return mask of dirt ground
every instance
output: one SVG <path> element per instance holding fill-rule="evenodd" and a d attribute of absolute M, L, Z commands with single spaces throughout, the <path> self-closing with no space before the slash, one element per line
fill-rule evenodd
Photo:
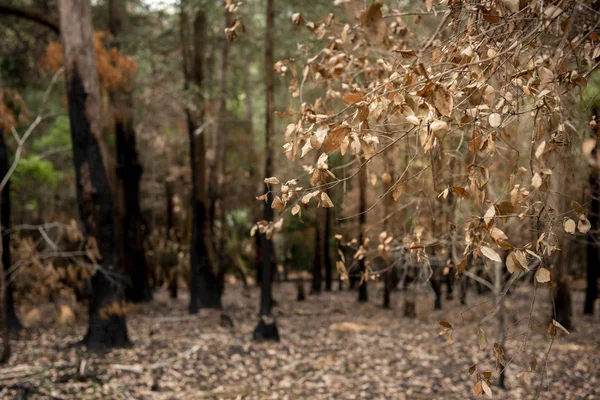
<path fill-rule="evenodd" d="M 257 321 L 258 290 L 254 288 L 247 293 L 239 286 L 227 287 L 223 312 L 232 319 L 234 327 L 224 326 L 220 311 L 206 310 L 195 316 L 187 315 L 187 296 L 172 302 L 165 292 L 158 292 L 151 303 L 137 306 L 128 316 L 129 335 L 135 347 L 103 353 L 87 353 L 84 348 L 72 345 L 85 333 L 85 321 L 73 326 L 56 326 L 25 329 L 14 336 L 12 359 L 0 371 L 1 398 L 124 399 L 470 399 L 476 381 L 468 369 L 476 363 L 479 371 L 492 370 L 497 377 L 492 343 L 499 337 L 494 318 L 483 326 L 488 338 L 487 348 L 482 352 L 478 346 L 477 323 L 493 310 L 495 299 L 469 292 L 468 306 L 458 305 L 456 301 L 445 301 L 443 311 L 431 311 L 432 297 L 424 288 L 417 297 L 417 319 L 403 318 L 403 292 L 394 293 L 392 310 L 382 310 L 380 288 L 371 287 L 369 304 L 357 304 L 356 293 L 348 291 L 325 293 L 297 303 L 295 285 L 281 282 L 273 289 L 278 305 L 276 312 L 281 339 L 280 343 L 257 343 L 250 340 Z M 600 316 L 582 317 L 582 292 L 574 295 L 574 328 L 570 335 L 559 332 L 548 354 L 550 341 L 546 335 L 549 309 L 548 288 L 538 289 L 531 326 L 527 324 L 533 287 L 522 287 L 508 298 L 506 356 L 510 361 L 506 375 L 507 391 L 492 385 L 493 398 L 499 399 L 575 399 L 600 399 Z M 530 384 L 516 374 L 528 370 L 531 354 L 537 358 L 537 370 L 532 372 Z M 448 344 L 447 335 L 440 335 L 439 319 L 453 324 L 453 342 Z M 529 329 L 527 347 L 523 348 L 523 339 Z"/>

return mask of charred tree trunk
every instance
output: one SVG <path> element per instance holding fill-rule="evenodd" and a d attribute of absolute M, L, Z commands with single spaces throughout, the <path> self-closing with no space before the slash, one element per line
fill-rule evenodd
<path fill-rule="evenodd" d="M 0 232 L 2 236 L 2 247 L 3 249 L 1 258 L 5 277 L 6 286 L 4 308 L 6 315 L 6 321 L 9 330 L 17 330 L 21 328 L 20 320 L 16 317 L 13 293 L 13 286 L 11 282 L 9 271 L 11 266 L 10 245 L 10 236 L 9 232 L 10 228 L 10 179 L 6 184 L 1 193 L 0 200 L 1 227 Z M 8 172 L 9 168 L 8 151 L 7 153 L 6 142 L 2 128 L 0 126 L 0 180 L 4 178 Z M 0 103 L 2 100 L 2 86 L 0 80 Z"/>
<path fill-rule="evenodd" d="M 395 147 L 391 147 L 389 150 L 384 152 L 383 157 L 387 175 L 382 179 L 384 184 L 384 193 L 388 193 L 387 194 L 384 200 L 384 219 L 383 230 L 389 234 L 388 230 L 390 226 L 390 219 L 392 215 L 392 209 L 394 205 L 394 200 L 392 192 L 391 194 L 392 187 L 396 180 L 394 169 L 394 156 L 392 152 Z M 394 284 L 394 272 L 391 261 L 387 253 L 383 257 L 385 262 L 384 281 L 383 308 L 387 309 L 391 309 L 391 294 Z M 385 129 L 390 138 L 388 125 L 385 125 Z"/>
<path fill-rule="evenodd" d="M 367 191 L 367 181 L 368 181 L 366 165 L 361 167 L 359 174 L 359 228 L 360 232 L 359 241 L 359 245 L 364 245 L 365 240 L 366 224 L 367 196 L 366 189 Z M 368 278 L 366 261 L 364 257 L 359 260 L 359 269 L 362 276 L 360 281 L 358 302 L 368 302 Z"/>
<path fill-rule="evenodd" d="M 314 242 L 313 265 L 311 285 L 311 294 L 320 294 L 322 287 L 322 275 L 324 260 L 324 246 L 323 242 L 325 234 L 324 216 L 326 212 L 326 208 L 318 208 L 315 210 L 314 233 Z M 320 155 L 321 154 L 317 153 L 315 155 L 315 163 Z"/>
<path fill-rule="evenodd" d="M 228 129 L 227 124 L 227 109 L 226 105 L 227 91 L 227 75 L 229 60 L 229 46 L 227 38 L 223 35 L 221 47 L 221 60 L 219 82 L 219 97 L 216 126 L 215 157 L 215 164 L 211 171 L 210 176 L 208 189 L 210 204 L 210 210 L 209 214 L 211 219 L 210 224 L 212 228 L 215 247 L 219 286 L 220 293 L 224 293 L 225 279 L 227 268 L 226 253 L 225 249 L 226 245 L 226 233 L 227 229 L 226 220 L 226 208 L 224 199 L 225 193 L 224 189 L 225 181 L 227 134 Z M 224 7 L 224 29 L 229 27 L 229 11 Z M 218 228 L 216 225 L 217 217 L 220 222 Z"/>
<path fill-rule="evenodd" d="M 323 255 L 324 259 L 323 262 L 325 270 L 325 291 L 329 293 L 332 289 L 332 278 L 333 268 L 332 261 L 329 244 L 330 244 L 331 230 L 331 212 L 329 207 L 326 207 L 324 214 L 325 221 L 324 238 L 324 251 Z"/>
<path fill-rule="evenodd" d="M 203 100 L 198 98 L 198 112 L 195 122 L 191 109 L 186 109 L 186 113 L 190 146 L 190 152 L 192 175 L 192 230 L 190 252 L 191 286 L 189 313 L 197 313 L 200 308 L 221 308 L 221 294 L 219 289 L 218 278 L 213 268 L 215 259 L 210 234 L 206 193 L 206 148 L 203 122 L 204 116 L 204 109 Z M 186 88 L 190 85 L 191 76 L 193 71 L 193 84 L 201 89 L 203 82 L 203 71 L 206 37 L 206 17 L 204 11 L 200 10 L 195 14 L 194 29 L 193 64 L 184 60 L 184 75 Z M 189 54 L 186 35 L 187 23 L 185 4 L 182 2 L 181 17 L 181 25 L 182 43 L 184 58 Z"/>
<path fill-rule="evenodd" d="M 261 284 L 260 321 L 254 331 L 253 336 L 255 340 L 279 340 L 279 335 L 275 319 L 272 314 L 273 299 L 272 294 L 273 267 L 276 263 L 274 247 L 272 238 L 260 234 Z M 274 0 L 267 0 L 265 52 L 266 113 L 265 132 L 266 149 L 265 153 L 265 176 L 270 177 L 273 173 L 274 153 L 273 128 L 274 98 L 274 75 L 273 64 L 274 30 L 275 11 Z M 267 201 L 263 206 L 263 220 L 272 221 L 274 215 L 271 205 L 274 196 L 270 193 Z"/>
<path fill-rule="evenodd" d="M 120 234 L 118 238 L 122 266 L 130 282 L 126 289 L 126 297 L 133 302 L 145 302 L 153 299 L 148 277 L 148 267 L 144 250 L 144 234 L 142 217 L 140 207 L 140 182 L 143 170 L 138 158 L 136 146 L 136 135 L 133 119 L 133 82 L 127 81 L 124 85 L 111 91 L 110 96 L 115 130 L 117 161 L 116 174 L 118 179 L 119 211 Z M 109 22 L 111 33 L 117 40 L 117 46 L 121 48 L 119 41 L 127 31 L 127 12 L 124 0 L 109 0 Z"/>
<path fill-rule="evenodd" d="M 597 244 L 600 239 L 600 228 L 598 225 L 600 221 L 600 176 L 598 172 L 600 167 L 599 165 L 591 167 L 589 178 L 590 189 L 591 193 L 591 209 L 588 218 L 592 228 L 596 232 L 588 240 L 586 251 L 587 261 L 586 276 L 587 280 L 586 293 L 584 307 L 584 314 L 593 314 L 595 301 L 598 297 L 598 280 L 600 277 L 600 249 Z M 600 139 L 600 128 L 597 127 L 593 134 L 596 140 Z M 592 153 L 592 158 L 597 159 L 597 155 L 598 149 L 597 144 Z M 593 114 L 600 118 L 600 110 L 595 108 Z"/>
<path fill-rule="evenodd" d="M 167 179 L 165 182 L 166 211 L 166 219 L 165 223 L 166 225 L 166 232 L 169 236 L 174 226 L 174 208 L 173 199 L 174 191 L 173 187 L 174 181 Z M 172 236 L 175 237 L 175 235 Z"/>
<path fill-rule="evenodd" d="M 128 337 L 125 317 L 123 311 L 124 293 L 123 282 L 119 282 L 120 266 L 116 252 L 113 198 L 105 164 L 106 154 L 102 141 L 101 101 L 92 33 L 91 16 L 91 6 L 89 0 L 59 0 L 58 5 L 61 27 L 61 34 L 64 50 L 65 77 L 69 110 L 79 212 L 84 233 L 88 241 L 95 241 L 101 258 L 101 271 L 97 271 L 91 278 L 91 295 L 89 299 L 89 315 L 88 330 L 82 342 L 90 348 L 99 348 L 122 347 L 130 344 Z"/>
<path fill-rule="evenodd" d="M 323 239 L 324 233 L 322 227 L 323 223 L 322 219 L 323 213 L 326 209 L 316 209 L 315 226 L 314 251 L 312 277 L 310 294 L 321 294 L 322 280 L 323 256 Z"/>

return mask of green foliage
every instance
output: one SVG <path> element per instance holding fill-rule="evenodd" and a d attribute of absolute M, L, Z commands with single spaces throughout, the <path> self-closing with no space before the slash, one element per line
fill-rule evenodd
<path fill-rule="evenodd" d="M 42 152 L 54 148 L 62 148 L 71 146 L 70 125 L 69 118 L 66 116 L 60 116 L 55 119 L 54 123 L 49 130 L 48 134 L 35 141 L 32 148 L 37 152 Z"/>
<path fill-rule="evenodd" d="M 591 75 L 588 79 L 586 88 L 582 92 L 582 103 L 586 109 L 591 110 L 596 108 L 600 108 L 600 71 L 596 71 L 595 73 Z"/>
<path fill-rule="evenodd" d="M 53 188 L 57 186 L 58 182 L 62 179 L 63 174 L 55 169 L 53 164 L 49 161 L 40 158 L 38 154 L 33 154 L 21 158 L 13 176 L 11 180 L 12 187 L 16 190 L 19 190 L 24 184 L 35 185 L 39 183 L 48 185 Z"/>

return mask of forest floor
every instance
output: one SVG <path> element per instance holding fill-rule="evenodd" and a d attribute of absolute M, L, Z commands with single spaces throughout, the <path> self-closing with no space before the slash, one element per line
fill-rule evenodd
<path fill-rule="evenodd" d="M 494 370 L 493 339 L 499 337 L 494 318 L 484 324 L 489 343 L 483 352 L 478 348 L 477 323 L 493 310 L 495 299 L 469 292 L 468 306 L 458 305 L 456 301 L 445 301 L 443 311 L 431 311 L 432 297 L 427 290 L 417 296 L 417 319 L 403 318 L 403 292 L 394 292 L 392 311 L 380 308 L 381 292 L 371 284 L 371 302 L 359 305 L 355 291 L 325 293 L 297 303 L 294 283 L 279 283 L 273 290 L 279 306 L 275 309 L 281 338 L 280 343 L 258 343 L 250 340 L 257 321 L 258 289 L 253 288 L 246 292 L 238 285 L 226 287 L 223 312 L 233 319 L 234 327 L 222 327 L 220 310 L 205 310 L 194 316 L 187 315 L 187 295 L 173 301 L 161 290 L 151 303 L 137 306 L 128 316 L 129 334 L 134 347 L 102 353 L 88 353 L 83 347 L 71 346 L 85 334 L 85 321 L 76 325 L 29 328 L 14 335 L 12 359 L 0 371 L 0 386 L 6 399 L 19 398 L 104 399 L 470 399 L 476 379 L 468 370 L 475 363 L 481 371 Z M 526 333 L 533 288 L 526 285 L 510 295 L 507 304 L 507 326 L 511 327 L 506 343 L 506 357 L 511 360 L 506 373 L 507 391 L 491 385 L 495 399 L 534 399 L 538 393 L 540 399 L 600 399 L 600 352 L 599 317 L 582 317 L 582 292 L 574 295 L 574 328 L 569 336 L 559 331 L 549 353 L 550 339 L 545 335 L 549 320 L 544 316 L 549 312 L 548 289 L 538 289 L 527 348 L 519 350 Z M 530 374 L 531 382 L 527 385 L 520 372 L 528 369 L 532 353 L 537 359 L 537 371 Z M 440 335 L 440 319 L 453 324 L 453 342 L 448 344 L 447 335 Z"/>

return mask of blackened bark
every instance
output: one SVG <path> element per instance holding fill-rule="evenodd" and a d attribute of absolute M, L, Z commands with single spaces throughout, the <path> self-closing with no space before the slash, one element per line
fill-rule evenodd
<path fill-rule="evenodd" d="M 391 269 L 387 269 L 384 274 L 384 287 L 383 304 L 383 308 L 387 309 L 391 309 L 391 292 L 392 276 L 391 278 L 392 273 Z"/>
<path fill-rule="evenodd" d="M 189 313 L 197 313 L 200 308 L 221 308 L 221 296 L 217 275 L 213 269 L 215 257 L 213 252 L 208 215 L 206 193 L 206 147 L 202 124 L 204 116 L 202 99 L 199 99 L 199 114 L 196 118 L 198 123 L 194 121 L 191 110 L 186 109 L 186 113 L 190 146 L 190 154 L 192 174 L 192 233 L 190 251 L 191 287 Z M 199 10 L 196 14 L 194 21 L 193 82 L 198 88 L 202 87 L 203 81 L 203 70 L 206 39 L 206 17 L 203 11 Z M 188 63 L 184 61 L 184 73 L 187 88 L 190 82 L 189 71 L 186 67 Z M 185 10 L 182 3 L 182 38 L 185 38 Z M 184 58 L 187 53 L 186 48 L 187 40 L 183 40 Z"/>
<path fill-rule="evenodd" d="M 6 301 L 5 308 L 8 330 L 17 330 L 21 328 L 20 322 L 16 315 L 14 303 L 14 298 L 13 294 L 14 286 L 11 281 L 9 272 L 11 264 L 10 245 L 10 234 L 8 233 L 10 229 L 10 180 L 8 180 L 1 194 L 0 202 L 1 208 L 1 227 L 0 231 L 2 235 L 2 245 L 3 249 L 2 256 L 2 263 L 6 281 Z M 0 127 L 0 180 L 8 173 L 9 165 L 8 154 L 3 130 Z M 0 91 L 2 89 L 0 84 Z"/>
<path fill-rule="evenodd" d="M 324 242 L 323 262 L 325 270 L 325 291 L 330 292 L 332 289 L 332 271 L 333 267 L 329 244 L 330 244 L 331 230 L 331 208 L 326 208 L 324 213 L 325 223 L 324 237 L 323 244 Z"/>
<path fill-rule="evenodd" d="M 598 169 L 600 166 L 591 167 L 589 180 L 591 195 L 591 209 L 588 218 L 592 228 L 595 232 L 595 241 L 593 237 L 588 238 L 586 250 L 587 261 L 586 274 L 587 283 L 584 307 L 584 314 L 594 314 L 594 309 L 595 301 L 598 297 L 598 280 L 600 277 L 600 249 L 596 244 L 600 236 L 599 224 L 600 220 L 600 186 Z M 595 139 L 600 138 L 600 128 L 596 128 L 593 135 Z M 598 150 L 597 144 L 592 153 L 592 158 L 595 160 Z M 600 110 L 594 107 L 593 115 L 600 117 Z"/>
<path fill-rule="evenodd" d="M 361 167 L 359 174 L 359 228 L 360 230 L 359 245 L 363 245 L 365 240 L 366 220 L 367 201 L 366 197 L 367 183 L 367 171 L 366 165 Z M 368 279 L 364 279 L 367 277 L 367 268 L 364 256 L 363 258 L 359 260 L 359 269 L 362 276 L 361 280 L 362 282 L 359 288 L 359 293 L 358 302 L 368 302 Z"/>
<path fill-rule="evenodd" d="M 275 319 L 272 315 L 272 307 L 273 301 L 272 292 L 273 268 L 276 263 L 273 241 L 265 235 L 260 235 L 261 283 L 261 292 L 260 313 L 261 319 L 254 331 L 253 336 L 255 340 L 280 340 Z M 266 149 L 265 154 L 265 176 L 270 177 L 273 173 L 273 163 L 274 153 L 273 130 L 274 97 L 273 84 L 274 80 L 273 59 L 274 37 L 274 20 L 275 15 L 274 0 L 267 0 L 265 54 L 266 113 L 265 132 Z M 268 200 L 263 206 L 263 218 L 267 221 L 272 221 L 274 215 L 271 205 L 274 196 L 270 192 Z"/>
<path fill-rule="evenodd" d="M 110 96 L 115 128 L 117 161 L 116 174 L 119 181 L 119 219 L 120 227 L 119 244 L 121 263 L 124 271 L 129 279 L 129 283 L 126 289 L 126 297 L 133 302 L 144 302 L 153 299 L 148 277 L 148 268 L 144 248 L 144 232 L 142 228 L 142 217 L 140 207 L 140 182 L 143 170 L 138 158 L 136 146 L 136 134 L 133 121 L 133 82 L 126 82 L 123 86 L 112 90 Z M 111 33 L 117 40 L 117 46 L 121 48 L 119 41 L 127 30 L 127 11 L 125 5 L 125 0 L 109 0 L 109 22 Z"/>
<path fill-rule="evenodd" d="M 168 180 L 165 183 L 166 208 L 166 229 L 167 235 L 169 235 L 174 225 L 174 219 L 173 188 L 173 182 Z"/>
<path fill-rule="evenodd" d="M 325 239 L 325 225 L 326 208 L 317 208 L 315 212 L 314 231 L 314 241 L 313 264 L 311 286 L 310 294 L 320 294 L 322 289 L 324 258 L 325 247 L 323 242 Z M 315 156 L 315 161 L 317 161 L 319 155 L 318 152 Z"/>
<path fill-rule="evenodd" d="M 434 307 L 435 310 L 440 310 L 442 307 L 441 301 L 442 291 L 442 287 L 439 275 L 437 276 L 435 275 L 440 273 L 438 271 L 434 271 L 434 275 L 432 276 L 431 283 L 435 296 Z"/>
<path fill-rule="evenodd" d="M 88 0 L 58 0 L 58 6 L 62 30 L 61 35 L 64 48 L 65 71 L 73 153 L 77 183 L 76 183 L 78 206 L 83 229 L 88 241 L 94 238 L 101 258 L 99 268 L 91 278 L 91 295 L 88 302 L 89 314 L 88 330 L 82 342 L 90 348 L 99 348 L 122 347 L 130 344 L 123 309 L 124 288 L 120 279 L 120 266 L 116 252 L 113 199 L 104 161 L 106 154 L 101 141 L 101 102 L 92 35 L 91 16 L 91 6 Z"/>
<path fill-rule="evenodd" d="M 394 156 L 392 152 L 395 147 L 391 147 L 388 151 L 385 151 L 383 155 L 386 171 L 388 175 L 386 180 L 384 180 L 384 193 L 387 193 L 384 200 L 384 221 L 383 230 L 389 234 L 393 234 L 389 231 L 392 214 L 392 209 L 395 203 L 392 191 L 392 187 L 396 180 L 394 168 Z M 384 282 L 383 304 L 383 308 L 387 309 L 391 309 L 391 292 L 394 286 L 394 264 L 396 263 L 391 262 L 389 255 L 385 253 L 384 259 L 385 263 Z M 385 129 L 391 140 L 391 136 L 387 123 Z"/>

